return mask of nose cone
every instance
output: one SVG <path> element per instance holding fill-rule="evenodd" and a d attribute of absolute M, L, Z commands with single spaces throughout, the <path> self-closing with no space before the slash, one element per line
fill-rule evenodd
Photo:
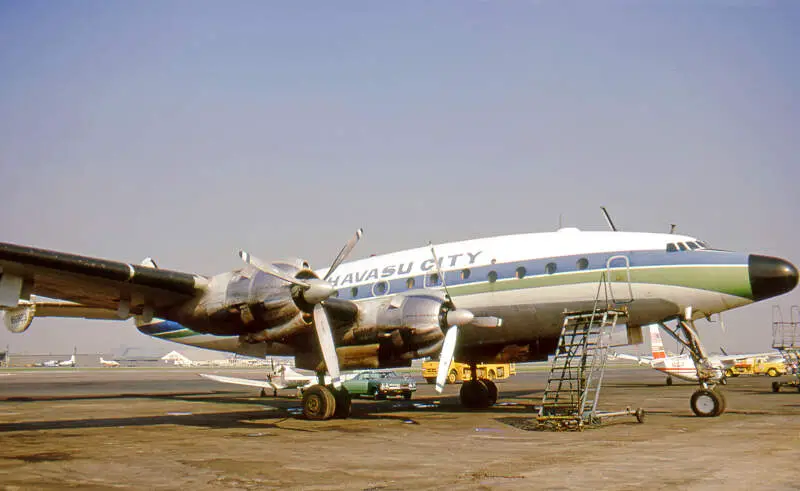
<path fill-rule="evenodd" d="M 773 257 L 756 255 L 749 255 L 748 266 L 749 277 L 753 299 L 757 301 L 772 297 L 777 296 L 790 291 L 798 284 L 798 270 L 794 265 L 782 259 Z"/>

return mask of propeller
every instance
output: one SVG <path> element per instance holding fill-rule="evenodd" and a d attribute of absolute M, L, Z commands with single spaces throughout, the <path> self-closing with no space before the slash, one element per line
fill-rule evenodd
<path fill-rule="evenodd" d="M 341 388 L 341 378 L 338 358 L 329 320 L 324 308 L 324 303 L 337 289 L 327 280 L 339 265 L 344 262 L 363 234 L 363 229 L 359 228 L 353 236 L 340 251 L 332 263 L 323 279 L 313 278 L 301 280 L 286 274 L 271 264 L 261 260 L 242 250 L 239 251 L 239 255 L 244 262 L 251 265 L 265 273 L 297 286 L 302 289 L 302 297 L 307 303 L 314 305 L 313 312 L 313 319 L 316 333 L 322 355 L 333 384 L 336 389 Z"/>
<path fill-rule="evenodd" d="M 443 391 L 450 365 L 453 360 L 458 337 L 458 327 L 469 324 L 479 327 L 492 328 L 502 326 L 502 319 L 493 316 L 477 317 L 469 310 L 456 308 L 446 284 L 444 274 L 440 271 L 439 262 L 433 244 L 429 242 L 436 272 L 442 284 L 447 302 L 451 309 L 445 313 L 444 324 L 450 326 L 447 330 L 441 351 L 437 373 L 435 390 L 439 393 Z"/>

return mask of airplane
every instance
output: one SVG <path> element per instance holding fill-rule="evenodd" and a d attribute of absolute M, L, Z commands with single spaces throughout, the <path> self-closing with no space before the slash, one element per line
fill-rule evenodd
<path fill-rule="evenodd" d="M 118 361 L 112 360 L 105 360 L 101 355 L 100 360 L 101 366 L 106 367 L 119 367 L 120 365 Z"/>
<path fill-rule="evenodd" d="M 76 367 L 76 358 L 74 354 L 67 360 L 50 360 L 40 363 L 34 363 L 33 367 L 45 367 L 49 368 L 60 367 Z"/>
<path fill-rule="evenodd" d="M 211 374 L 200 374 L 201 377 L 223 383 L 238 385 L 257 387 L 262 388 L 261 395 L 264 396 L 267 388 L 273 390 L 273 396 L 277 396 L 277 390 L 296 390 L 299 396 L 303 394 L 304 390 L 319 382 L 316 374 L 308 375 L 301 374 L 285 364 L 280 364 L 268 375 L 265 381 L 215 375 Z M 331 381 L 330 376 L 325 376 L 325 383 L 330 385 Z M 349 375 L 344 375 L 341 380 L 346 380 Z M 280 375 L 276 380 L 275 375 Z"/>
<path fill-rule="evenodd" d="M 691 354 L 669 355 L 665 352 L 659 324 L 652 324 L 649 326 L 652 357 L 643 357 L 621 353 L 610 353 L 611 358 L 631 360 L 667 374 L 666 385 L 673 386 L 673 377 L 686 381 L 699 382 L 697 368 Z M 780 355 L 774 351 L 767 353 L 740 354 L 730 355 L 708 355 L 708 361 L 713 371 L 712 380 L 726 385 L 726 369 L 738 360 L 751 357 L 771 356 Z"/>
<path fill-rule="evenodd" d="M 439 355 L 438 391 L 442 391 L 450 360 L 455 358 L 476 368 L 476 363 L 543 361 L 557 349 L 564 311 L 593 311 L 603 280 L 613 303 L 626 302 L 628 343 L 641 342 L 641 325 L 676 321 L 672 334 L 700 361 L 699 378 L 702 387 L 692 396 L 691 407 L 697 416 L 716 416 L 724 412 L 724 402 L 710 372 L 704 368 L 708 358 L 695 328 L 695 320 L 789 292 L 798 284 L 798 271 L 792 263 L 780 258 L 714 249 L 702 241 L 687 235 L 618 231 L 606 213 L 611 231 L 585 231 L 566 227 L 553 232 L 506 235 L 432 245 L 344 262 L 362 235 L 360 228 L 327 268 L 315 270 L 303 259 L 267 262 L 240 250 L 243 268 L 211 276 L 160 269 L 151 258 L 132 264 L 0 242 L 0 305 L 6 309 L 5 324 L 13 333 L 27 330 L 35 316 L 133 319 L 143 334 L 188 345 L 258 357 L 294 355 L 296 367 L 317 372 L 318 382 L 303 393 L 303 414 L 312 421 L 349 416 L 349 395 L 341 389 L 341 370 L 408 367 L 414 359 Z M 461 386 L 460 401 L 467 408 L 484 408 L 493 405 L 498 389 L 493 382 L 475 377 Z M 31 293 L 57 300 L 30 302 Z M 325 372 L 330 374 L 332 384 L 325 383 Z"/>

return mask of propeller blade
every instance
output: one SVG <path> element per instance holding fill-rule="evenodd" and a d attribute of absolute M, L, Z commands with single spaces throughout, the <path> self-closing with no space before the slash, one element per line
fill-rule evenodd
<path fill-rule="evenodd" d="M 430 241 L 429 244 L 434 260 L 434 265 L 436 272 L 442 283 L 447 301 L 452 305 L 455 306 L 449 293 L 445 280 L 444 274 L 440 271 L 438 258 L 435 252 L 435 248 Z"/>
<path fill-rule="evenodd" d="M 246 263 L 251 265 L 263 272 L 288 282 L 308 289 L 310 285 L 306 282 L 300 280 L 284 273 L 276 268 L 272 265 L 261 260 L 253 256 L 244 250 L 240 250 L 239 253 L 240 258 Z"/>
<path fill-rule="evenodd" d="M 447 332 L 440 355 L 435 388 L 437 393 L 442 393 L 449 370 L 450 365 L 453 360 L 458 333 L 458 326 L 453 326 Z"/>
<path fill-rule="evenodd" d="M 342 249 L 336 257 L 332 263 L 323 279 L 327 280 L 338 267 L 347 257 L 360 239 L 363 234 L 363 229 L 359 228 L 354 235 Z"/>
<path fill-rule="evenodd" d="M 337 389 L 341 387 L 340 371 L 338 359 L 332 334 L 326 313 L 321 303 L 314 306 L 313 315 L 313 319 L 321 351 L 328 371 L 331 377 L 333 386 Z"/>
<path fill-rule="evenodd" d="M 502 318 L 497 317 L 493 316 L 483 316 L 481 317 L 475 317 L 470 323 L 470 325 L 483 328 L 494 328 L 501 327 L 503 322 Z"/>

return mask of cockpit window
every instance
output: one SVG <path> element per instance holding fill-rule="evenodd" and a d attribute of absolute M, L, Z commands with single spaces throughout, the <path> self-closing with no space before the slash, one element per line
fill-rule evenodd
<path fill-rule="evenodd" d="M 678 246 L 681 251 L 686 251 L 687 249 L 686 245 L 684 243 L 680 242 L 676 244 L 678 245 Z"/>
<path fill-rule="evenodd" d="M 694 242 L 689 241 L 691 242 L 687 242 L 686 244 L 691 250 L 695 250 L 701 247 L 696 243 Z"/>
<path fill-rule="evenodd" d="M 669 252 L 676 252 L 677 250 L 677 248 L 675 244 L 673 243 L 668 243 L 666 247 L 666 251 Z"/>
<path fill-rule="evenodd" d="M 697 240 L 696 242 L 701 248 L 706 249 L 710 248 L 705 242 Z"/>

